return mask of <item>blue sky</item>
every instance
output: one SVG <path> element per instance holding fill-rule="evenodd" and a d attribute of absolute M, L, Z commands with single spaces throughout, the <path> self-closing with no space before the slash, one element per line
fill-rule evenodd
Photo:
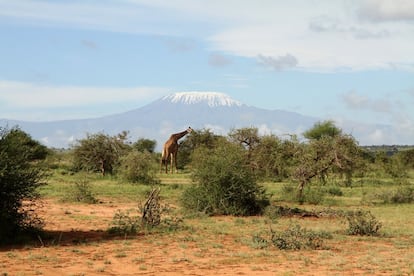
<path fill-rule="evenodd" d="M 213 91 L 225 93 L 246 104 L 268 109 L 282 109 L 333 120 L 340 126 L 345 122 L 390 124 L 396 133 L 391 140 L 387 138 L 387 133 L 374 133 L 366 143 L 414 143 L 414 0 L 295 0 L 289 1 L 267 0 L 257 1 L 237 0 L 150 0 L 18 1 L 0 0 L 0 118 L 37 121 L 96 117 L 126 111 L 139 107 L 168 94 L 185 91 Z"/>

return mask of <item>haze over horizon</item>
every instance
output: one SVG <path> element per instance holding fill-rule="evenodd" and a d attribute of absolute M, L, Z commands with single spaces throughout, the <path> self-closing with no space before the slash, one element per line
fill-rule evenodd
<path fill-rule="evenodd" d="M 297 112 L 304 115 L 334 120 L 340 128 L 346 120 L 362 124 L 383 124 L 392 126 L 394 140 L 390 141 L 389 134 L 379 129 L 373 130 L 370 138 L 371 144 L 414 144 L 414 19 L 414 2 L 407 0 L 344 0 L 322 1 L 310 0 L 276 1 L 264 0 L 258 6 L 256 1 L 201 1 L 184 0 L 162 1 L 133 0 L 107 1 L 88 0 L 84 1 L 66 1 L 32 0 L 12 1 L 0 0 L 0 59 L 0 117 L 13 120 L 42 121 L 101 117 L 138 108 L 175 92 L 208 91 L 224 93 L 244 104 L 271 110 L 277 109 Z"/>

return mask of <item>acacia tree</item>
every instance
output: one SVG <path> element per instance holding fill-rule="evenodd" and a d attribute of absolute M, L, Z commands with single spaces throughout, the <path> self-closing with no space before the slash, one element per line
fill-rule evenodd
<path fill-rule="evenodd" d="M 74 146 L 74 168 L 89 171 L 100 171 L 102 175 L 106 175 L 106 173 L 112 174 L 114 168 L 119 162 L 121 156 L 128 150 L 129 146 L 126 142 L 128 133 L 125 131 L 115 136 L 110 136 L 102 133 L 94 134 L 87 134 L 87 138 L 78 140 L 78 144 Z"/>
<path fill-rule="evenodd" d="M 44 173 L 40 167 L 38 161 L 46 157 L 45 147 L 36 141 L 32 139 L 29 135 L 17 128 L 10 129 L 0 128 L 0 238 L 0 243 L 10 241 L 18 236 L 23 231 L 33 229 L 41 226 L 41 220 L 36 216 L 34 206 L 38 195 L 37 188 L 43 184 Z"/>
<path fill-rule="evenodd" d="M 329 173 L 338 173 L 345 174 L 347 178 L 347 182 L 351 182 L 351 177 L 353 172 L 359 163 L 358 159 L 360 155 L 360 150 L 356 142 L 352 136 L 346 135 L 337 135 L 333 137 L 329 136 L 321 136 L 321 138 L 312 140 L 307 144 L 303 144 L 297 153 L 298 165 L 295 170 L 293 176 L 299 183 L 298 187 L 299 193 L 299 198 L 301 199 L 303 195 L 303 189 L 314 177 L 318 178 L 323 182 Z"/>
<path fill-rule="evenodd" d="M 258 128 L 252 127 L 246 127 L 248 128 L 232 129 L 228 135 L 231 141 L 237 143 L 238 143 L 244 147 L 247 151 L 247 159 L 250 164 L 250 167 L 254 169 L 257 165 L 252 163 L 252 158 L 253 152 L 256 147 L 259 143 L 260 141 L 260 137 L 258 133 Z"/>
<path fill-rule="evenodd" d="M 211 150 L 218 145 L 219 141 L 226 142 L 225 137 L 214 134 L 211 130 L 207 129 L 203 129 L 201 130 L 193 130 L 184 140 L 180 141 L 179 145 L 178 158 L 178 162 L 181 166 L 185 166 L 191 163 L 194 152 L 196 148 L 201 147 L 205 147 Z"/>
<path fill-rule="evenodd" d="M 383 151 L 378 151 L 375 155 L 375 169 L 377 170 L 377 174 L 384 174 L 391 177 L 396 178 L 404 178 L 408 176 L 408 171 L 410 163 L 406 163 L 403 158 L 404 157 L 403 153 L 398 153 L 391 155 L 387 154 L 387 152 Z"/>
<path fill-rule="evenodd" d="M 253 151 L 253 160 L 258 176 L 280 180 L 290 177 L 292 168 L 296 163 L 295 154 L 299 145 L 299 143 L 295 136 L 292 136 L 290 140 L 282 140 L 274 135 L 267 135 L 260 137 L 260 141 Z"/>
<path fill-rule="evenodd" d="M 332 121 L 325 121 L 323 122 L 318 122 L 310 129 L 305 132 L 304 136 L 309 139 L 309 143 L 298 147 L 298 152 L 296 153 L 298 164 L 292 176 L 299 182 L 298 189 L 299 200 L 303 198 L 303 188 L 315 178 L 318 178 L 324 184 L 329 173 L 338 173 L 346 176 L 346 184 L 350 185 L 353 172 L 361 165 L 361 151 L 356 141 L 352 136 L 343 134 L 341 129 L 335 126 Z"/>
<path fill-rule="evenodd" d="M 229 134 L 228 135 L 233 142 L 235 142 L 239 143 L 244 146 L 247 150 L 252 151 L 259 142 L 260 138 L 258 133 L 258 129 L 254 127 L 249 127 L 247 128 L 243 128 L 235 129 L 231 130 Z"/>
<path fill-rule="evenodd" d="M 140 152 L 144 152 L 146 151 L 150 153 L 154 153 L 156 145 L 157 144 L 155 140 L 148 139 L 144 138 L 139 138 L 132 146 L 133 148 Z"/>
<path fill-rule="evenodd" d="M 304 137 L 311 140 L 318 140 L 325 136 L 334 137 L 342 134 L 342 130 L 340 128 L 336 127 L 333 121 L 329 120 L 321 122 L 319 122 L 315 123 L 313 127 L 303 133 Z"/>

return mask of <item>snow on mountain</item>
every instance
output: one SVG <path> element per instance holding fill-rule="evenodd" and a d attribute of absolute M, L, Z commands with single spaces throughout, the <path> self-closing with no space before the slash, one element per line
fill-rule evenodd
<path fill-rule="evenodd" d="M 220 135 L 226 135 L 232 128 L 257 127 L 262 135 L 271 133 L 277 135 L 293 134 L 300 135 L 321 119 L 303 115 L 298 113 L 281 110 L 269 110 L 246 105 L 222 93 L 214 92 L 179 92 L 161 98 L 145 106 L 122 113 L 91 119 L 42 122 L 31 122 L 0 119 L 0 127 L 5 125 L 12 126 L 19 125 L 21 129 L 27 132 L 35 139 L 40 141 L 49 147 L 68 147 L 77 140 L 85 138 L 87 133 L 95 133 L 102 132 L 113 135 L 125 130 L 130 132 L 131 141 L 141 138 L 147 138 L 157 140 L 157 151 L 172 133 L 184 130 L 189 126 L 195 129 L 209 129 Z M 375 132 L 393 133 L 388 125 L 364 125 L 351 123 L 347 126 L 342 124 L 346 133 L 350 131 L 364 145 Z"/>
<path fill-rule="evenodd" d="M 179 92 L 163 97 L 162 100 L 169 101 L 172 103 L 181 103 L 189 105 L 194 104 L 205 103 L 209 106 L 212 107 L 225 106 L 229 107 L 238 106 L 242 106 L 242 103 L 233 99 L 229 96 L 223 93 L 215 92 Z"/>

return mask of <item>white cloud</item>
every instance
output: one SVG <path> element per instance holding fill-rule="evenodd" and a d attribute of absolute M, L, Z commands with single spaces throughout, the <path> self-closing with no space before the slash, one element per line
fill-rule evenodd
<path fill-rule="evenodd" d="M 258 63 L 266 67 L 269 67 L 276 71 L 279 71 L 296 67 L 298 63 L 298 61 L 295 57 L 290 54 L 287 54 L 283 56 L 274 57 L 259 55 L 258 58 Z"/>
<path fill-rule="evenodd" d="M 61 86 L 41 85 L 29 83 L 6 81 L 0 81 L 0 102 L 8 104 L 17 107 L 44 108 L 53 108 L 77 106 L 85 106 L 93 104 L 101 104 L 118 103 L 132 101 L 140 101 L 158 97 L 164 95 L 169 91 L 165 88 L 145 87 L 133 87 L 129 88 L 115 87 L 92 87 L 70 86 Z"/>
<path fill-rule="evenodd" d="M 342 97 L 344 101 L 347 106 L 348 107 L 352 109 L 360 109 L 366 107 L 367 103 L 369 102 L 368 98 L 357 94 L 355 91 L 350 91 L 350 92 L 343 94 Z"/>
<path fill-rule="evenodd" d="M 359 94 L 354 91 L 347 92 L 349 93 L 342 94 L 342 98 L 346 106 L 351 109 L 358 110 L 363 110 L 376 112 L 381 113 L 391 113 L 393 110 L 393 103 L 388 99 L 371 99 L 368 97 Z"/>
<path fill-rule="evenodd" d="M 221 135 L 227 135 L 229 130 L 222 126 L 214 124 L 205 124 L 204 127 L 204 129 L 208 129 L 209 130 L 216 134 Z"/>
<path fill-rule="evenodd" d="M 339 122 L 339 126 L 345 129 L 349 132 L 358 136 L 360 143 L 365 145 L 376 144 L 412 144 L 414 139 L 414 130 L 413 115 L 408 98 L 407 105 L 400 102 L 402 97 L 397 95 L 381 96 L 377 98 L 369 97 L 353 91 L 341 95 L 341 97 L 347 108 L 353 110 L 351 114 L 347 119 L 340 119 L 336 118 L 335 121 Z M 368 118 L 367 113 L 373 116 L 370 123 L 364 123 L 362 118 Z M 361 112 L 360 114 L 354 111 L 365 112 L 363 117 Z M 354 117 L 353 121 L 347 120 L 352 117 Z"/>
<path fill-rule="evenodd" d="M 371 20 L 375 22 L 386 21 L 414 21 L 414 2 L 411 0 L 391 0 L 393 1 L 385 0 L 367 0 L 363 1 L 359 10 L 358 9 L 358 14 L 362 20 Z"/>
<path fill-rule="evenodd" d="M 32 120 L 53 119 L 65 119 L 82 118 L 96 114 L 93 116 L 112 114 L 110 113 L 125 111 L 122 107 L 126 106 L 131 107 L 139 107 L 141 103 L 156 99 L 164 95 L 169 92 L 167 88 L 147 87 L 133 87 L 129 88 L 121 87 L 93 87 L 71 86 L 54 86 L 20 82 L 4 81 L 0 81 L 0 103 L 1 107 L 0 118 Z M 26 116 L 30 113 L 30 118 L 20 116 Z"/>
<path fill-rule="evenodd" d="M 393 120 L 393 124 L 395 131 L 395 136 L 399 138 L 404 143 L 409 144 L 413 144 L 414 138 L 414 122 L 412 117 L 410 117 L 407 113 L 401 112 L 397 112 L 399 113 L 394 114 Z"/>
<path fill-rule="evenodd" d="M 24 1 L 0 1 L 0 16 L 17 19 L 21 25 L 25 21 L 50 27 L 59 26 L 74 28 L 96 29 L 109 31 L 154 34 L 182 37 L 192 37 L 206 41 L 210 50 L 245 57 L 255 58 L 259 55 L 276 58 L 285 56 L 287 52 L 297 60 L 296 70 L 321 71 L 344 70 L 357 70 L 395 68 L 414 71 L 414 30 L 413 26 L 414 10 L 414 2 L 410 0 L 344 0 L 326 1 L 304 0 L 280 1 L 264 0 L 258 5 L 256 1 L 241 0 L 225 1 L 213 0 L 209 1 L 175 0 L 170 1 L 152 0 L 59 2 L 49 1 L 36 2 Z"/>
<path fill-rule="evenodd" d="M 261 135 L 271 135 L 272 133 L 272 129 L 266 124 L 261 124 L 257 127 L 258 129 L 258 133 Z M 276 131 L 278 134 L 277 130 Z"/>
<path fill-rule="evenodd" d="M 73 29 L 101 30 L 115 32 L 137 33 L 166 35 L 179 34 L 178 31 L 183 27 L 178 24 L 172 24 L 172 22 L 184 21 L 179 18 L 174 18 L 174 15 L 161 9 L 156 10 L 152 8 L 147 4 L 136 1 L 55 1 L 32 1 L 28 0 L 14 1 L 4 1 L 0 0 L 0 17 L 6 18 L 17 19 L 21 25 L 24 22 L 33 25 L 55 28 L 63 27 Z"/>
<path fill-rule="evenodd" d="M 368 134 L 366 138 L 370 145 L 371 144 L 377 144 L 384 143 L 384 141 L 390 141 L 389 136 L 386 135 L 383 131 L 379 129 L 375 129 L 374 131 Z"/>

